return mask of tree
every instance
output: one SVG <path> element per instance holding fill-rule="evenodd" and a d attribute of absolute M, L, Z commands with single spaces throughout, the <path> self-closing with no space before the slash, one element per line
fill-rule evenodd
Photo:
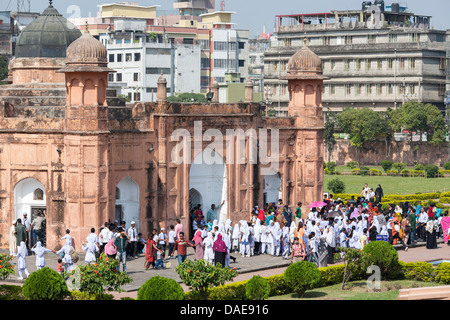
<path fill-rule="evenodd" d="M 167 98 L 168 102 L 173 103 L 193 102 L 200 103 L 206 103 L 207 101 L 205 95 L 196 93 L 183 93 L 176 96 L 171 96 Z"/>
<path fill-rule="evenodd" d="M 6 79 L 8 76 L 8 59 L 4 56 L 0 56 L 0 84 L 2 84 L 2 80 Z"/>
<path fill-rule="evenodd" d="M 176 267 L 176 271 L 177 273 L 185 284 L 190 287 L 193 292 L 200 294 L 203 300 L 207 299 L 209 288 L 221 285 L 237 276 L 237 272 L 235 268 L 231 269 L 227 267 L 217 266 L 212 265 L 203 260 L 197 260 L 194 262 L 188 259 Z"/>
<path fill-rule="evenodd" d="M 343 280 L 341 286 L 341 290 L 345 290 L 345 284 L 356 274 L 361 273 L 362 270 L 366 270 L 368 254 L 361 250 L 357 249 L 341 247 L 338 253 L 335 254 L 334 259 L 337 260 L 341 258 L 344 260 L 344 269 Z"/>
<path fill-rule="evenodd" d="M 329 116 L 328 118 L 327 116 L 327 121 L 325 122 L 324 141 L 325 146 L 328 152 L 328 162 L 330 162 L 331 158 L 331 154 L 336 144 L 337 143 L 334 135 L 334 131 L 336 122 L 335 117 L 331 116 Z"/>
<path fill-rule="evenodd" d="M 338 115 L 338 123 L 343 132 L 349 135 L 350 139 L 351 145 L 355 147 L 357 152 L 357 161 L 359 161 L 359 152 L 365 142 L 374 141 L 381 135 L 382 129 L 380 126 L 381 119 L 380 114 L 367 107 L 362 109 L 347 108 Z"/>
<path fill-rule="evenodd" d="M 328 189 L 332 191 L 335 194 L 344 193 L 345 191 L 345 185 L 343 181 L 338 178 L 333 178 L 335 179 L 330 180 L 327 185 Z"/>
<path fill-rule="evenodd" d="M 434 145 L 438 145 L 445 142 L 447 130 L 444 117 L 439 109 L 435 106 L 431 104 L 426 104 L 425 106 L 427 118 L 427 141 Z"/>

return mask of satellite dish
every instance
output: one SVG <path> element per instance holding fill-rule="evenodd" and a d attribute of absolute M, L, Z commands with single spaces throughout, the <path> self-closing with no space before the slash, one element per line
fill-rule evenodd
<path fill-rule="evenodd" d="M 381 15 L 382 15 L 380 7 L 373 5 L 372 5 L 367 8 L 367 12 L 370 12 L 371 14 L 370 18 L 367 21 L 367 28 L 372 29 L 380 29 L 382 26 Z"/>

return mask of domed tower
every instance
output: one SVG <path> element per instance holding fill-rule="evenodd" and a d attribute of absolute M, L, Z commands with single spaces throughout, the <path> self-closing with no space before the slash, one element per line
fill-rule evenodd
<path fill-rule="evenodd" d="M 64 76 L 55 72 L 65 65 L 66 48 L 74 41 L 82 35 L 79 29 L 62 16 L 53 6 L 51 0 L 49 5 L 40 16 L 26 27 L 22 32 L 17 41 L 15 58 L 12 61 L 11 68 L 14 84 L 62 83 L 64 82 Z"/>
<path fill-rule="evenodd" d="M 283 78 L 288 80 L 288 87 L 290 99 L 288 109 L 288 115 L 298 117 L 297 124 L 302 127 L 307 126 L 317 127 L 318 126 L 323 127 L 322 96 L 323 81 L 329 78 L 323 76 L 322 61 L 315 53 L 311 51 L 306 44 L 292 56 L 289 61 L 287 67 L 287 75 Z"/>
<path fill-rule="evenodd" d="M 69 120 L 82 119 L 84 114 L 89 116 L 92 120 L 96 119 L 106 123 L 107 121 L 107 108 L 106 91 L 108 84 L 108 72 L 116 72 L 107 67 L 107 51 L 104 45 L 92 36 L 86 26 L 86 30 L 81 37 L 71 43 L 66 52 L 66 66 L 57 72 L 65 74 L 66 95 L 66 121 L 69 126 L 68 130 L 98 130 L 97 124 L 106 129 L 106 127 L 101 125 L 95 121 L 78 121 L 73 122 Z M 93 107 L 98 112 L 92 112 Z"/>
<path fill-rule="evenodd" d="M 296 133 L 293 153 L 295 158 L 294 163 L 295 165 L 294 174 L 297 180 L 293 185 L 293 199 L 301 199 L 305 206 L 312 202 L 323 199 L 323 173 L 324 141 L 323 137 L 324 129 L 324 120 L 322 108 L 322 95 L 323 81 L 329 78 L 323 76 L 321 59 L 307 47 L 306 44 L 291 57 L 287 66 L 287 74 L 284 79 L 288 79 L 288 87 L 290 99 L 288 109 L 288 116 L 294 118 L 296 130 Z"/>

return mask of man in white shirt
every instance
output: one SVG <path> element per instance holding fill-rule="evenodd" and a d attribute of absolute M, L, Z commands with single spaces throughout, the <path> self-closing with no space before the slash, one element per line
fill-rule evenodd
<path fill-rule="evenodd" d="M 418 227 L 420 236 L 422 239 L 422 241 L 425 241 L 426 233 L 425 228 L 428 221 L 428 214 L 424 211 L 422 211 L 419 216 L 418 223 L 419 221 L 419 223 Z"/>
<path fill-rule="evenodd" d="M 161 231 L 158 237 L 158 243 L 160 246 L 163 253 L 163 259 L 165 256 L 165 251 L 166 245 L 168 241 L 168 237 L 167 235 L 164 226 L 163 228 L 162 226 Z"/>
<path fill-rule="evenodd" d="M 129 249 L 128 254 L 134 258 L 137 258 L 137 246 L 138 236 L 138 232 L 135 226 L 135 221 L 133 221 L 131 222 L 131 226 L 128 230 L 129 245 Z"/>
<path fill-rule="evenodd" d="M 105 222 L 105 226 L 104 227 L 101 231 L 99 235 L 100 251 L 100 253 L 102 253 L 104 249 L 104 247 L 110 239 L 110 235 L 109 224 L 108 222 Z"/>

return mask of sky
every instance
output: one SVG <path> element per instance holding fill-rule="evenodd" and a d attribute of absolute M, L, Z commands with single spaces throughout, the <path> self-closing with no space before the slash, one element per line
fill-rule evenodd
<path fill-rule="evenodd" d="M 307 13 L 314 13 L 329 12 L 332 10 L 357 10 L 361 9 L 362 0 L 344 0 L 340 1 L 332 0 L 317 0 L 313 1 L 299 0 L 225 0 L 225 10 L 236 12 L 232 17 L 232 22 L 236 23 L 235 29 L 246 29 L 250 30 L 250 36 L 253 37 L 262 32 L 265 25 L 267 33 L 274 32 L 275 15 Z M 447 15 L 450 11 L 450 0 L 410 0 L 405 2 L 399 1 L 385 1 L 386 5 L 396 2 L 407 5 L 408 10 L 420 15 L 428 15 L 432 16 L 431 22 L 433 29 L 444 30 L 450 29 L 450 20 Z M 120 0 L 53 0 L 54 7 L 67 18 L 72 17 L 78 14 L 82 17 L 97 15 L 98 5 L 107 3 L 120 2 Z M 173 0 L 133 0 L 141 5 L 160 5 L 159 10 L 172 10 Z M 31 0 L 31 11 L 42 12 L 48 5 L 48 0 Z M 2 0 L 0 6 L 0 11 L 5 9 L 9 2 L 9 10 L 15 10 L 18 0 Z M 216 0 L 216 10 L 220 10 L 220 4 L 221 0 Z"/>

